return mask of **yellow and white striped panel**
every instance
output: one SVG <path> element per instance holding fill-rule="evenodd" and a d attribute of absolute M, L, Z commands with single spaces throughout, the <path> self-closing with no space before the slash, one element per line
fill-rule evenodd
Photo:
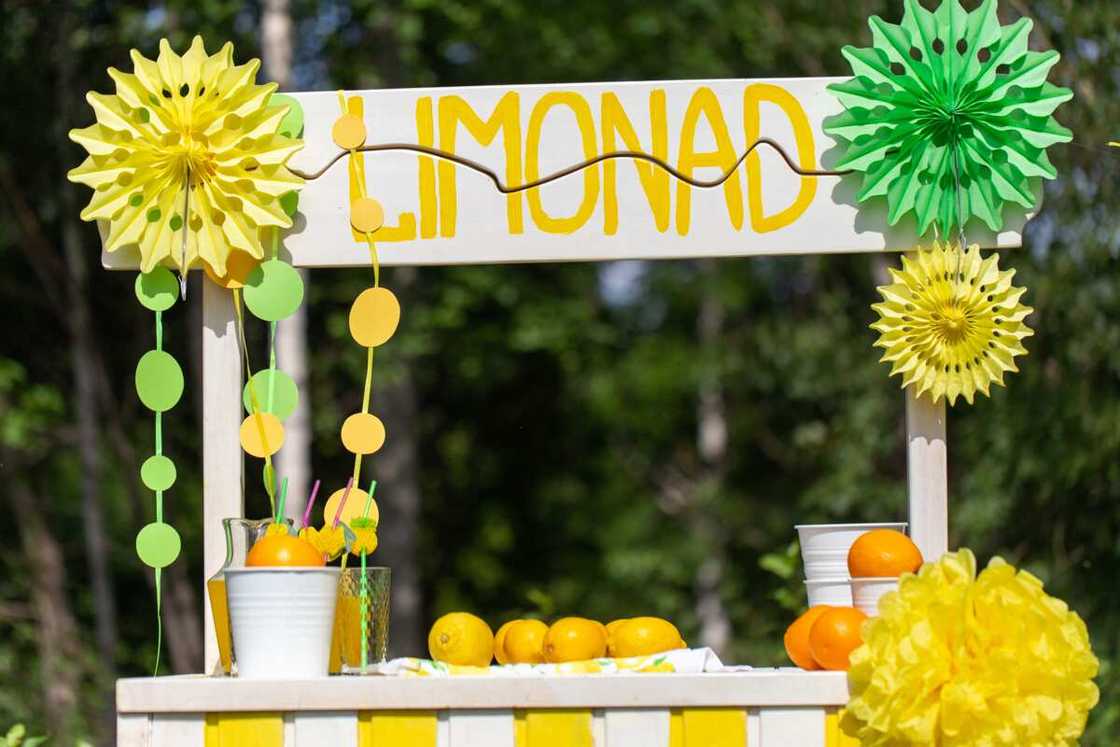
<path fill-rule="evenodd" d="M 354 712 L 242 713 L 122 715 L 119 721 L 118 747 L 858 747 L 858 742 L 840 731 L 838 711 L 823 707 L 697 708 L 394 710 Z"/>

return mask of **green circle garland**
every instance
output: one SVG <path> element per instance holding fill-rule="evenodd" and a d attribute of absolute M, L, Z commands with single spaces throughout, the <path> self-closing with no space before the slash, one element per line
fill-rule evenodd
<path fill-rule="evenodd" d="M 935 12 L 926 10 L 915 0 L 905 0 L 904 18 L 898 26 L 874 16 L 870 20 L 873 48 L 844 47 L 843 53 L 856 77 L 828 87 L 846 108 L 844 112 L 826 121 L 824 131 L 841 142 L 843 156 L 835 167 L 863 173 L 858 202 L 885 197 L 891 226 L 912 212 L 924 237 L 933 225 L 944 236 L 977 217 L 995 232 L 1003 228 L 1003 207 L 1010 202 L 1028 209 L 1036 205 L 1039 178 L 1053 179 L 1057 174 L 1046 153 L 1047 146 L 1072 140 L 1072 134 L 1051 116 L 1059 105 L 1073 97 L 1071 91 L 1046 82 L 1047 74 L 1060 57 L 1056 51 L 1029 52 L 1028 37 L 1033 24 L 1026 17 L 1008 26 L 999 25 L 996 0 L 987 0 L 970 13 L 956 0 L 944 0 Z"/>

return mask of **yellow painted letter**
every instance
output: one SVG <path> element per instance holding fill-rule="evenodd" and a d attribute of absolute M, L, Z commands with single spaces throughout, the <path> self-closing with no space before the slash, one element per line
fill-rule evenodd
<path fill-rule="evenodd" d="M 770 84 L 752 84 L 745 89 L 743 102 L 744 128 L 747 144 L 752 143 L 760 137 L 760 105 L 763 100 L 777 105 L 789 119 L 793 130 L 798 151 L 798 162 L 801 168 L 809 170 L 816 169 L 815 146 L 813 135 L 806 113 L 798 101 L 786 89 Z M 774 231 L 789 225 L 805 212 L 815 197 L 817 186 L 817 177 L 802 177 L 799 192 L 793 202 L 783 210 L 771 216 L 765 216 L 762 200 L 762 178 L 760 157 L 756 149 L 746 160 L 751 229 L 759 233 Z"/>
<path fill-rule="evenodd" d="M 716 96 L 710 88 L 700 87 L 691 97 L 683 119 L 678 154 L 678 170 L 691 177 L 697 167 L 718 167 L 725 173 L 734 167 L 738 156 L 731 141 L 725 119 Z M 741 230 L 743 223 L 743 199 L 738 173 L 732 173 L 723 186 L 730 221 L 735 230 Z M 677 230 L 680 235 L 687 235 L 690 227 L 691 186 L 684 182 L 678 182 L 676 216 Z M 701 114 L 707 119 L 715 140 L 716 150 L 708 152 L 695 152 L 695 137 Z"/>
<path fill-rule="evenodd" d="M 496 137 L 499 129 L 503 131 L 503 144 L 506 162 L 506 183 L 511 186 L 520 183 L 521 168 L 520 147 L 520 118 L 519 95 L 511 90 L 501 98 L 488 119 L 482 120 L 464 99 L 458 96 L 444 96 L 439 99 L 438 109 L 440 144 L 442 150 L 456 152 L 457 127 L 461 123 L 477 142 L 484 146 L 489 145 Z M 450 237 L 455 235 L 457 208 L 456 168 L 451 162 L 441 161 L 439 165 L 439 195 L 440 235 Z M 507 195 L 507 217 L 510 234 L 523 233 L 522 203 L 519 194 Z"/>
<path fill-rule="evenodd" d="M 419 202 L 420 206 L 420 237 L 424 239 L 434 238 L 437 234 L 437 209 L 435 163 L 433 158 L 421 155 L 418 159 Z M 416 117 L 418 144 L 434 147 L 433 105 L 431 97 L 423 97 L 417 100 Z"/>
<path fill-rule="evenodd" d="M 415 214 L 411 212 L 400 212 L 398 225 L 392 226 L 387 223 L 377 231 L 375 237 L 378 242 L 410 241 L 416 239 L 416 221 Z M 365 170 L 365 154 L 357 151 L 352 157 L 355 161 L 355 168 L 350 171 L 349 192 L 351 202 L 366 195 L 367 184 Z M 351 96 L 347 103 L 348 112 L 360 118 L 364 118 L 364 99 L 359 96 Z M 365 243 L 365 235 L 351 229 L 355 242 Z"/>
<path fill-rule="evenodd" d="M 649 108 L 651 136 L 651 150 L 644 149 L 616 94 L 609 92 L 603 94 L 601 102 L 601 116 L 603 153 L 619 150 L 615 138 L 617 134 L 627 150 L 645 152 L 663 160 L 667 160 L 667 140 L 666 95 L 662 88 L 650 91 Z M 647 162 L 632 160 L 654 217 L 657 230 L 663 233 L 668 229 L 670 201 L 669 192 L 669 174 L 663 169 Z M 604 234 L 615 235 L 618 229 L 618 200 L 616 188 L 617 160 L 603 161 L 604 223 Z"/>
<path fill-rule="evenodd" d="M 575 114 L 576 123 L 581 135 L 584 158 L 589 159 L 597 156 L 595 128 L 589 105 L 579 94 L 572 92 L 551 92 L 541 97 L 532 110 L 527 128 L 526 139 L 525 174 L 526 183 L 540 178 L 539 164 L 540 144 L 544 119 L 550 109 L 556 106 L 566 106 Z M 559 218 L 548 215 L 542 206 L 539 188 L 528 190 L 527 197 L 530 214 L 536 226 L 545 232 L 563 234 L 573 233 L 587 222 L 594 210 L 598 197 L 600 183 L 598 166 L 583 169 L 584 193 L 580 206 L 572 216 Z"/>

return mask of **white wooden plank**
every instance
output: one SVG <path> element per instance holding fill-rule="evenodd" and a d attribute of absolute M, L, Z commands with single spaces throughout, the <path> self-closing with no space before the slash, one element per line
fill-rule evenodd
<path fill-rule="evenodd" d="M 665 674 L 617 677 L 571 675 L 563 678 L 518 678 L 464 677 L 442 678 L 335 677 L 310 680 L 247 681 L 236 678 L 192 676 L 125 679 L 117 681 L 118 712 L 344 711 L 377 708 L 395 709 L 494 708 L 608 708 L 738 706 L 844 706 L 850 697 L 845 672 L 807 672 L 786 668 L 722 674 Z"/>
<path fill-rule="evenodd" d="M 606 709 L 597 708 L 592 710 L 592 722 L 591 726 L 592 736 L 592 742 L 594 747 L 605 747 L 606 743 L 606 732 L 605 717 Z"/>
<path fill-rule="evenodd" d="M 204 743 L 205 721 L 205 715 L 201 713 L 191 714 L 153 714 L 151 730 L 153 747 L 201 747 Z"/>
<path fill-rule="evenodd" d="M 296 715 L 293 711 L 282 714 L 283 724 L 283 747 L 293 747 L 296 743 L 296 734 L 295 723 Z"/>
<path fill-rule="evenodd" d="M 667 747 L 669 743 L 670 723 L 670 711 L 666 708 L 613 708 L 605 710 L 604 716 L 605 726 L 605 747 L 625 747 L 643 745 Z"/>
<path fill-rule="evenodd" d="M 765 707 L 759 710 L 759 747 L 825 747 L 825 710 L 821 708 L 799 708 Z"/>
<path fill-rule="evenodd" d="M 117 714 L 117 736 L 116 741 L 117 747 L 152 747 L 151 734 L 151 715 L 144 713 L 135 713 L 131 714 Z"/>
<path fill-rule="evenodd" d="M 357 747 L 358 739 L 358 717 L 356 711 L 338 712 L 297 712 L 293 714 L 294 736 L 292 740 L 285 743 L 287 747 Z"/>
<path fill-rule="evenodd" d="M 450 732 L 450 717 L 451 711 L 447 710 L 442 710 L 437 713 L 437 736 L 436 747 L 450 747 L 451 743 Z"/>
<path fill-rule="evenodd" d="M 948 550 L 948 496 L 946 410 L 944 399 L 935 405 L 928 396 L 915 398 L 909 387 L 906 391 L 906 416 L 908 447 L 908 478 L 910 535 L 926 560 L 935 560 Z"/>
<path fill-rule="evenodd" d="M 448 731 L 448 747 L 514 747 L 514 717 L 512 709 L 478 710 L 456 710 L 447 711 Z"/>
<path fill-rule="evenodd" d="M 205 651 L 204 672 L 215 672 L 220 665 L 209 597 L 204 581 L 220 569 L 225 560 L 226 548 L 221 519 L 244 515 L 242 453 L 239 441 L 239 431 L 242 414 L 241 394 L 242 368 L 231 292 L 210 282 L 203 282 L 203 289 L 203 498 L 204 568 L 203 588 Z"/>
<path fill-rule="evenodd" d="M 761 729 L 760 710 L 757 708 L 749 708 L 747 711 L 747 747 L 756 747 L 761 744 Z"/>
<path fill-rule="evenodd" d="M 380 258 L 383 265 L 467 264 L 493 262 L 558 261 L 845 252 L 911 249 L 917 232 L 912 218 L 888 228 L 884 199 L 856 208 L 858 178 L 802 177 L 791 171 L 776 153 L 763 146 L 723 185 L 708 189 L 691 187 L 659 171 L 643 186 L 635 163 L 621 160 L 598 164 L 561 180 L 508 198 L 481 174 L 413 152 L 363 153 L 368 193 L 384 204 L 387 228 L 378 233 Z M 676 169 L 691 171 L 686 152 L 721 152 L 721 167 L 698 167 L 693 177 L 712 180 L 728 169 L 759 135 L 774 139 L 804 168 L 831 162 L 832 140 L 822 132 L 823 120 L 843 109 L 826 87 L 841 78 L 797 78 L 561 84 L 430 89 L 383 89 L 352 92 L 363 100 L 368 145 L 395 143 L 430 145 L 479 162 L 510 184 L 522 184 L 612 150 L 654 151 L 654 132 L 664 143 L 662 156 Z M 298 221 L 284 243 L 297 266 L 365 266 L 368 250 L 352 235 L 348 219 L 351 189 L 345 157 L 301 191 Z M 308 172 L 317 171 L 341 152 L 329 133 L 341 112 L 336 91 L 293 93 L 305 110 L 305 148 L 293 157 L 290 165 Z M 1008 229 L 997 236 L 973 226 L 969 238 L 987 246 L 1019 246 L 1025 214 L 1006 215 Z M 500 127 L 486 146 L 463 123 L 467 111 Z M 792 205 L 804 189 L 805 207 L 786 224 L 774 218 Z M 108 267 L 135 267 L 135 257 L 119 251 L 104 258 Z M 638 138 L 629 144 L 616 135 L 620 112 Z M 715 130 L 727 133 L 722 143 L 715 142 Z"/>

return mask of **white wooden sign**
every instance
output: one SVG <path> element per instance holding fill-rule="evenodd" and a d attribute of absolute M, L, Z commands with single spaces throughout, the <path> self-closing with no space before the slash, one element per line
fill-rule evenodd
<path fill-rule="evenodd" d="M 855 206 L 858 176 L 799 176 L 766 144 L 758 146 L 737 169 L 734 164 L 757 138 L 772 138 L 803 170 L 827 170 L 834 160 L 835 143 L 821 131 L 824 119 L 841 108 L 825 87 L 839 78 L 681 81 L 380 90 L 345 93 L 348 108 L 360 112 L 368 131 L 366 145 L 398 143 L 431 147 L 477 161 L 510 186 L 520 185 L 610 152 L 641 151 L 700 181 L 733 172 L 721 186 L 695 187 L 651 163 L 622 158 L 603 161 L 546 185 L 503 195 L 485 175 L 437 157 L 404 151 L 360 153 L 366 191 L 385 206 L 386 224 L 376 235 L 380 259 L 386 266 L 884 251 L 913 249 L 916 233 L 912 220 L 888 229 L 883 205 Z M 295 264 L 311 267 L 368 265 L 368 249 L 349 228 L 349 204 L 357 189 L 344 157 L 301 191 L 299 216 L 284 245 Z M 339 154 L 330 129 L 342 112 L 338 92 L 293 93 L 305 109 L 305 148 L 292 159 L 291 166 L 307 173 L 317 172 Z M 1008 213 L 1005 231 L 997 235 L 970 228 L 969 239 L 990 247 L 1019 247 L 1026 213 Z M 135 267 L 135 260 L 123 252 L 103 257 L 108 267 Z"/>

